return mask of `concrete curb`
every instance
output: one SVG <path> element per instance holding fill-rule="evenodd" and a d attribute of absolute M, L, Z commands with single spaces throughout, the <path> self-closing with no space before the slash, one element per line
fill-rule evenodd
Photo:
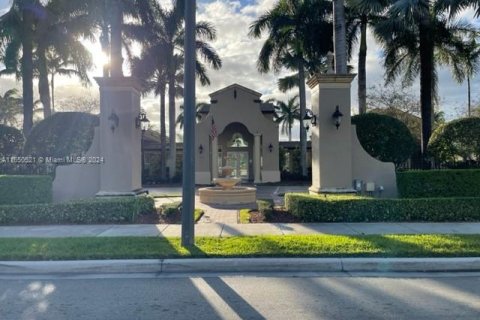
<path fill-rule="evenodd" d="M 467 258 L 239 258 L 211 259 L 176 259 L 154 260 L 98 260 L 76 261 L 35 261 L 31 262 L 17 261 L 8 261 L 0 262 L 0 275 L 54 274 L 87 274 L 91 273 L 100 274 L 125 273 L 162 273 L 166 274 L 179 273 L 199 273 L 216 272 L 221 273 L 240 272 L 441 272 L 480 271 L 480 257 L 471 257 Z"/>

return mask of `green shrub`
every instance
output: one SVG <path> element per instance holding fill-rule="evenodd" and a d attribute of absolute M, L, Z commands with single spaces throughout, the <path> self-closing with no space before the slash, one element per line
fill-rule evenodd
<path fill-rule="evenodd" d="M 30 204 L 39 203 L 48 203 L 52 201 L 52 178 L 49 176 L 0 176 L 0 205 Z"/>
<path fill-rule="evenodd" d="M 452 121 L 436 129 L 432 134 L 429 144 L 429 150 L 438 163 L 445 164 L 454 163 L 459 161 L 468 162 L 466 161 L 480 162 L 480 117 L 471 117 Z"/>
<path fill-rule="evenodd" d="M 95 127 L 99 125 L 99 120 L 98 116 L 79 112 L 59 112 L 44 120 L 39 123 L 33 128 L 26 141 L 24 150 L 24 154 L 34 156 L 51 157 L 82 156 L 90 147 L 93 140 Z"/>
<path fill-rule="evenodd" d="M 48 224 L 81 224 L 104 223 L 131 223 L 136 221 L 136 217 L 140 214 L 146 214 L 154 211 L 154 202 L 152 198 L 148 197 L 124 197 L 120 198 L 98 198 L 94 199 L 52 204 L 42 204 L 20 205 L 0 206 L 0 225 L 25 225 Z"/>
<path fill-rule="evenodd" d="M 480 196 L 480 169 L 451 169 L 447 170 L 433 170 L 417 171 L 397 172 L 397 185 L 400 197 L 405 198 L 419 198 L 442 197 L 476 197 Z"/>
<path fill-rule="evenodd" d="M 257 200 L 257 204 L 258 212 L 266 218 L 267 220 L 272 218 L 272 217 L 274 213 L 273 203 L 272 200 Z"/>
<path fill-rule="evenodd" d="M 398 199 L 377 199 L 355 196 L 315 196 L 304 194 L 286 194 L 285 201 L 287 210 L 293 215 L 305 222 L 395 222 L 418 221 L 444 222 L 453 221 L 480 221 L 480 197 L 462 198 Z"/>
<path fill-rule="evenodd" d="M 23 150 L 24 139 L 23 135 L 21 131 L 15 128 L 6 126 L 0 124 L 0 156 L 12 156 L 21 154 L 22 148 Z"/>
<path fill-rule="evenodd" d="M 356 127 L 358 138 L 363 148 L 373 157 L 385 162 L 393 162 L 397 167 L 409 159 L 416 149 L 416 143 L 414 138 L 406 125 L 398 119 L 389 116 L 372 113 L 368 113 L 352 117 L 352 122 Z"/>
<path fill-rule="evenodd" d="M 180 208 L 181 206 L 181 202 L 174 202 L 170 203 L 166 203 L 161 205 L 161 214 L 167 217 L 171 217 L 179 213 Z"/>

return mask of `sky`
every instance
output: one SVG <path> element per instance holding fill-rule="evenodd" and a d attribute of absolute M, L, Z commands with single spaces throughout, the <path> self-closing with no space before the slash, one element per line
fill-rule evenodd
<path fill-rule="evenodd" d="M 211 43 L 222 59 L 223 63 L 222 69 L 218 71 L 212 70 L 208 71 L 212 86 L 206 87 L 197 86 L 197 102 L 209 102 L 208 94 L 233 83 L 237 83 L 263 93 L 263 99 L 274 98 L 282 100 L 286 100 L 298 92 L 292 91 L 285 94 L 278 90 L 276 83 L 279 78 L 290 73 L 285 71 L 278 74 L 260 74 L 256 68 L 257 57 L 264 39 L 249 39 L 248 34 L 249 27 L 253 21 L 266 11 L 273 7 L 275 0 L 243 0 L 239 1 L 225 0 L 197 0 L 197 21 L 210 21 L 217 29 L 217 40 Z M 467 91 L 466 84 L 458 85 L 451 76 L 448 69 L 442 68 L 439 71 L 439 90 L 441 101 L 441 110 L 445 112 L 447 119 L 453 119 L 467 107 Z M 382 65 L 382 52 L 369 31 L 367 42 L 368 46 L 367 63 L 367 88 L 376 85 L 384 86 L 384 71 Z M 79 94 L 84 95 L 89 90 L 93 96 L 98 93 L 98 87 L 93 83 L 88 89 L 80 88 L 78 80 L 73 79 L 58 79 L 56 93 L 58 97 L 71 97 Z M 159 98 L 148 96 L 142 100 L 142 105 L 153 125 L 158 129 L 159 117 Z M 356 113 L 358 109 L 357 96 L 357 78 L 352 85 L 352 112 Z M 101 60 L 101 51 L 98 43 L 94 44 L 88 43 L 97 63 Z M 471 85 L 473 99 L 480 97 L 480 92 L 476 91 L 480 83 L 479 78 L 474 78 Z M 0 79 L 0 93 L 12 86 L 13 79 Z M 476 23 L 471 9 L 462 14 L 462 18 Z M 418 80 L 410 89 L 415 95 L 419 95 Z M 91 73 L 92 77 L 101 75 L 101 64 Z M 357 58 L 355 54 L 353 60 L 349 63 L 356 68 Z M 298 127 L 294 131 L 294 138 L 298 138 Z M 307 92 L 307 107 L 310 100 L 310 92 Z M 169 6 L 170 0 L 162 0 L 165 5 Z M 0 5 L 4 4 L 7 0 L 0 0 Z M 180 99 L 176 105 L 183 104 Z"/>
<path fill-rule="evenodd" d="M 9 9 L 13 1 L 14 0 L 0 0 L 0 16 L 7 12 L 8 12 Z"/>

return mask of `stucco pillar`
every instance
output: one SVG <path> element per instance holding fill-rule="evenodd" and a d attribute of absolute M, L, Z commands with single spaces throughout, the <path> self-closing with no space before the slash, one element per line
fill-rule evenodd
<path fill-rule="evenodd" d="M 331 192 L 348 192 L 352 191 L 353 178 L 352 167 L 352 148 L 351 105 L 350 97 L 351 83 L 356 75 L 321 74 L 313 77 L 307 82 L 312 90 L 312 109 L 313 113 L 317 118 L 317 125 L 312 128 L 312 185 L 310 189 L 310 193 Z M 332 117 L 337 105 L 343 115 L 340 127 L 336 128 Z"/>
<path fill-rule="evenodd" d="M 134 195 L 141 191 L 141 129 L 136 127 L 136 119 L 140 112 L 140 87 L 135 79 L 124 77 L 116 78 L 95 78 L 100 87 L 100 125 L 99 129 L 100 139 L 100 154 L 104 161 L 100 169 L 100 190 L 96 196 Z"/>
<path fill-rule="evenodd" d="M 218 137 L 215 137 L 215 138 L 211 140 L 211 153 L 212 151 L 211 158 L 211 171 L 212 181 L 214 180 L 212 179 L 218 178 Z"/>
<path fill-rule="evenodd" d="M 254 183 L 260 183 L 261 181 L 261 134 L 257 133 L 255 134 L 254 135 L 254 140 L 253 161 L 254 179 Z"/>

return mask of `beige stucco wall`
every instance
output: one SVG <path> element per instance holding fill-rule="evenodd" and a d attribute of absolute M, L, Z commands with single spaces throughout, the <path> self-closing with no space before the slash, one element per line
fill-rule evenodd
<path fill-rule="evenodd" d="M 381 194 L 382 197 L 394 198 L 398 196 L 397 189 L 395 167 L 393 163 L 383 162 L 372 157 L 364 150 L 359 141 L 356 131 L 356 126 L 352 126 L 351 134 L 352 136 L 352 165 L 353 179 L 361 180 L 365 183 L 370 182 L 374 182 L 376 187 L 383 186 L 384 190 Z M 377 191 L 374 195 L 380 195 Z"/>
<path fill-rule="evenodd" d="M 141 189 L 141 128 L 136 128 L 135 121 L 140 112 L 140 90 L 134 78 L 121 78 L 117 79 L 107 78 L 97 78 L 100 88 L 101 109 L 100 116 L 100 126 L 96 128 L 93 142 L 86 156 L 99 157 L 103 159 L 103 164 L 82 164 L 58 167 L 56 173 L 56 177 L 53 183 L 53 197 L 56 202 L 107 195 L 132 195 Z M 111 123 L 108 119 L 113 112 L 119 117 L 118 127 L 111 131 Z"/>
<path fill-rule="evenodd" d="M 353 191 L 353 181 L 357 179 L 365 183 L 374 182 L 376 186 L 383 186 L 384 190 L 381 195 L 385 197 L 397 197 L 395 168 L 393 163 L 384 163 L 370 156 L 359 143 L 355 126 L 351 126 L 351 106 L 350 95 L 351 83 L 356 75 L 345 75 L 323 74 L 316 76 L 309 80 L 309 85 L 312 90 L 312 111 L 317 117 L 317 126 L 312 129 L 312 184 L 310 191 L 314 193 L 343 189 L 347 192 Z M 337 104 L 343 116 L 342 121 L 338 131 L 334 125 L 332 116 L 335 111 Z"/>
<path fill-rule="evenodd" d="M 207 184 L 211 183 L 210 167 L 211 152 L 210 147 L 210 137 L 212 118 L 214 119 L 219 137 L 230 123 L 239 123 L 243 124 L 251 135 L 257 134 L 261 134 L 261 141 L 262 147 L 261 152 L 263 167 L 261 172 L 266 172 L 264 180 L 263 176 L 261 182 L 273 182 L 280 181 L 279 162 L 279 140 L 278 125 L 262 113 L 260 108 L 260 104 L 254 100 L 260 100 L 261 94 L 238 85 L 232 85 L 211 95 L 211 100 L 217 102 L 211 104 L 209 114 L 202 119 L 196 126 L 196 184 Z M 201 144 L 203 147 L 203 153 L 199 154 L 198 149 Z M 268 147 L 271 143 L 273 147 L 273 152 L 270 152 Z"/>
<path fill-rule="evenodd" d="M 317 125 L 311 128 L 312 152 L 312 191 L 318 192 L 322 189 L 351 188 L 352 184 L 351 128 L 350 124 L 351 120 L 350 111 L 350 81 L 345 80 L 333 85 L 326 83 L 321 83 L 312 89 L 312 111 L 317 117 Z M 343 114 L 342 123 L 338 129 L 334 125 L 332 116 L 336 109 L 337 104 Z"/>
<path fill-rule="evenodd" d="M 99 195 L 104 195 L 127 194 L 137 190 L 141 189 L 141 130 L 135 126 L 135 120 L 140 112 L 140 93 L 137 87 L 135 80 L 131 78 L 125 78 L 121 79 L 104 79 L 99 81 L 100 87 L 101 108 L 100 121 L 100 150 L 105 162 L 102 166 L 100 174 L 100 188 Z M 113 132 L 110 128 L 111 123 L 108 119 L 113 112 L 118 116 L 119 120 L 118 126 Z"/>
<path fill-rule="evenodd" d="M 94 197 L 100 189 L 100 169 L 101 165 L 97 164 L 74 164 L 66 166 L 57 166 L 56 171 L 55 178 L 53 182 L 53 202 L 60 202 L 79 199 L 90 198 Z M 98 126 L 95 130 L 94 138 L 91 146 L 85 155 L 85 157 L 97 157 L 100 155 L 99 140 L 99 130 Z"/>

